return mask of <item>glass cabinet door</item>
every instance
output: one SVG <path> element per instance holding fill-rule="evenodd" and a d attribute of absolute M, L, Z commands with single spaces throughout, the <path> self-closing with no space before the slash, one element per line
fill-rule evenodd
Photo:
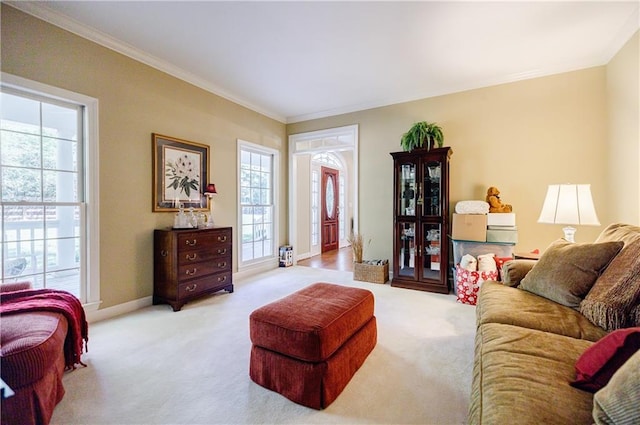
<path fill-rule="evenodd" d="M 424 162 L 423 179 L 424 196 L 423 203 L 423 215 L 428 216 L 440 216 L 442 211 L 441 198 L 441 172 L 442 166 L 441 162 L 432 160 Z"/>
<path fill-rule="evenodd" d="M 440 270 L 448 266 L 445 264 L 441 264 L 441 249 L 447 249 L 446 245 L 442 243 L 441 233 L 441 225 L 436 223 L 437 224 L 423 224 L 422 241 L 423 239 L 422 266 L 422 278 L 429 279 L 439 280 L 441 275 Z"/>
<path fill-rule="evenodd" d="M 418 267 L 418 252 L 416 248 L 416 227 L 415 223 L 398 223 L 396 238 L 397 238 L 396 243 L 399 248 L 398 251 L 398 258 L 396 258 L 399 276 L 402 276 L 412 278 L 416 278 L 416 271 Z"/>
<path fill-rule="evenodd" d="M 412 163 L 404 163 L 399 166 L 399 172 L 398 180 L 399 187 L 397 188 L 398 200 L 398 215 L 405 216 L 415 216 L 416 212 L 417 183 L 416 176 L 416 164 Z"/>

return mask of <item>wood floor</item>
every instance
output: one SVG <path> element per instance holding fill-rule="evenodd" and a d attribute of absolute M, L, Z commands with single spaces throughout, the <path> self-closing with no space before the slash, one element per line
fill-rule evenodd
<path fill-rule="evenodd" d="M 353 261 L 352 250 L 350 246 L 328 252 L 303 260 L 298 261 L 296 265 L 316 268 L 344 271 L 353 271 Z"/>

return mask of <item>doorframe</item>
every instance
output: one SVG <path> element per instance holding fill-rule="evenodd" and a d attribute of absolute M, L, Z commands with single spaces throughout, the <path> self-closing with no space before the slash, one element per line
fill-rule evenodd
<path fill-rule="evenodd" d="M 298 183 L 309 186 L 310 182 L 298 182 L 297 175 L 297 165 L 296 156 L 302 154 L 313 154 L 323 152 L 351 151 L 353 155 L 353 172 L 348 177 L 353 183 L 353 192 L 350 197 L 353 203 L 353 231 L 358 233 L 359 219 L 359 199 L 358 195 L 359 189 L 359 157 L 358 153 L 359 141 L 359 128 L 358 124 L 326 129 L 289 135 L 289 153 L 288 157 L 289 165 L 289 240 L 293 248 L 294 265 L 298 259 L 297 234 L 295 219 L 298 213 L 297 198 Z"/>

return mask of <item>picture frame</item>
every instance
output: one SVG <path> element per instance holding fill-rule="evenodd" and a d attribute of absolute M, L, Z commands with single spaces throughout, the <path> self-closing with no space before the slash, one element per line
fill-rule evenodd
<path fill-rule="evenodd" d="M 152 133 L 153 167 L 153 212 L 177 212 L 181 206 L 185 209 L 193 208 L 194 211 L 205 211 L 209 209 L 209 199 L 203 193 L 208 181 L 209 159 L 209 146 L 173 137 Z"/>

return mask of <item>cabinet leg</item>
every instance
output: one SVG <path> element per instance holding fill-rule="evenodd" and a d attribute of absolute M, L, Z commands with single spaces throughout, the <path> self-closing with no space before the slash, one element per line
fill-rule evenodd
<path fill-rule="evenodd" d="M 224 291 L 225 289 L 228 293 L 232 293 L 234 292 L 234 288 L 232 284 L 224 288 Z"/>

